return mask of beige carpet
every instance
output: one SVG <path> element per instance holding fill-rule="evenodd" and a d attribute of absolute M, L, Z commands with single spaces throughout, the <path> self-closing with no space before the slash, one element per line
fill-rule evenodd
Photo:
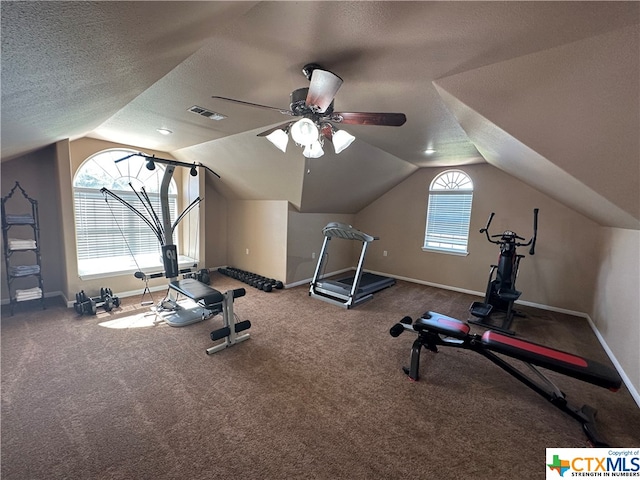
<path fill-rule="evenodd" d="M 2 351 L 1 472 L 3 480 L 52 479 L 489 479 L 545 478 L 545 447 L 586 447 L 582 426 L 484 358 L 471 351 L 444 348 L 437 354 L 423 352 L 420 382 L 410 382 L 400 368 L 407 364 L 414 335 L 409 332 L 392 339 L 388 329 L 406 314 L 415 317 L 429 309 L 464 320 L 474 297 L 401 281 L 353 310 L 345 310 L 309 297 L 306 286 L 264 293 L 217 273 L 211 278 L 216 289 L 247 287 L 247 296 L 235 300 L 236 315 L 252 322 L 251 339 L 208 357 L 204 350 L 212 345 L 208 332 L 221 326 L 221 316 L 182 328 L 151 324 L 149 319 L 136 318 L 147 309 L 137 305 L 138 297 L 123 299 L 121 308 L 94 316 L 77 316 L 74 310 L 51 304 L 46 310 L 20 308 L 13 318 L 2 312 Z M 640 411 L 625 387 L 616 393 L 550 372 L 571 402 L 597 407 L 600 430 L 615 447 L 640 447 Z M 523 307 L 528 316 L 513 324 L 520 337 L 610 363 L 584 319 Z"/>

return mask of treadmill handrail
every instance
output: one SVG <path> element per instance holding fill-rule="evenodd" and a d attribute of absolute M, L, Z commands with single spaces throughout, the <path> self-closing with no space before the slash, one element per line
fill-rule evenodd
<path fill-rule="evenodd" d="M 332 222 L 323 227 L 323 233 L 327 238 L 336 237 L 351 240 L 357 240 L 363 242 L 369 243 L 379 239 L 379 237 L 372 236 L 360 231 L 349 225 L 338 222 Z"/>

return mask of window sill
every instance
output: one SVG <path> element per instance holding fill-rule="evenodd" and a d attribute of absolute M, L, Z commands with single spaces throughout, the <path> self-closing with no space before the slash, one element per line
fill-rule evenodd
<path fill-rule="evenodd" d="M 115 262 L 114 259 L 88 260 L 84 260 L 79 266 L 79 276 L 81 280 L 89 280 L 120 276 L 133 275 L 136 271 L 141 270 L 147 274 L 162 272 L 164 268 L 161 264 L 157 262 L 157 258 L 152 261 L 142 261 L 139 259 L 138 263 L 140 268 L 130 259 L 125 259 L 118 257 L 121 262 Z M 179 255 L 179 269 L 185 269 L 197 264 L 197 260 L 190 257 Z M 114 264 L 117 268 L 109 272 L 109 268 L 113 268 Z"/>
<path fill-rule="evenodd" d="M 422 251 L 427 252 L 439 253 L 452 255 L 457 256 L 467 256 L 470 254 L 466 251 L 457 251 L 451 250 L 441 249 L 430 247 L 422 247 Z"/>

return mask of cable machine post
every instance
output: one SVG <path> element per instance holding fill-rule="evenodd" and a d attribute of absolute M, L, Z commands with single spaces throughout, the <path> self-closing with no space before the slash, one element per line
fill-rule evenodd
<path fill-rule="evenodd" d="M 169 205 L 169 197 L 168 192 L 170 184 L 175 168 L 173 165 L 168 165 L 165 169 L 161 185 L 160 195 L 163 226 L 165 234 L 164 244 L 168 245 L 173 243 L 173 230 L 170 216 Z"/>
<path fill-rule="evenodd" d="M 175 168 L 174 165 L 169 164 L 165 169 L 162 180 L 160 192 L 161 210 L 164 234 L 164 241 L 162 247 L 163 263 L 165 272 L 165 276 L 170 282 L 177 280 L 179 269 L 177 248 L 173 241 L 173 230 L 170 216 L 168 191 Z M 168 295 L 170 301 L 177 302 L 177 293 L 173 290 L 169 289 Z"/>

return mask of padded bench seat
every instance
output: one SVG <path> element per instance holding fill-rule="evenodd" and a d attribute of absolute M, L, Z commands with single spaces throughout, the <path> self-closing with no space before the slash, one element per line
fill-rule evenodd
<path fill-rule="evenodd" d="M 469 333 L 470 329 L 468 324 L 459 320 L 434 312 L 426 312 L 414 322 L 413 329 L 418 332 L 429 331 L 459 339 L 466 339 Z"/>
<path fill-rule="evenodd" d="M 534 343 L 492 331 L 486 331 L 481 338 L 481 342 L 487 349 L 545 368 L 615 391 L 620 388 L 622 381 L 619 375 L 612 369 L 600 363 L 572 354 Z"/>
<path fill-rule="evenodd" d="M 210 286 L 191 278 L 187 278 L 185 279 L 173 281 L 169 283 L 170 288 L 191 299 L 207 306 L 218 304 L 224 300 L 224 295 Z"/>

